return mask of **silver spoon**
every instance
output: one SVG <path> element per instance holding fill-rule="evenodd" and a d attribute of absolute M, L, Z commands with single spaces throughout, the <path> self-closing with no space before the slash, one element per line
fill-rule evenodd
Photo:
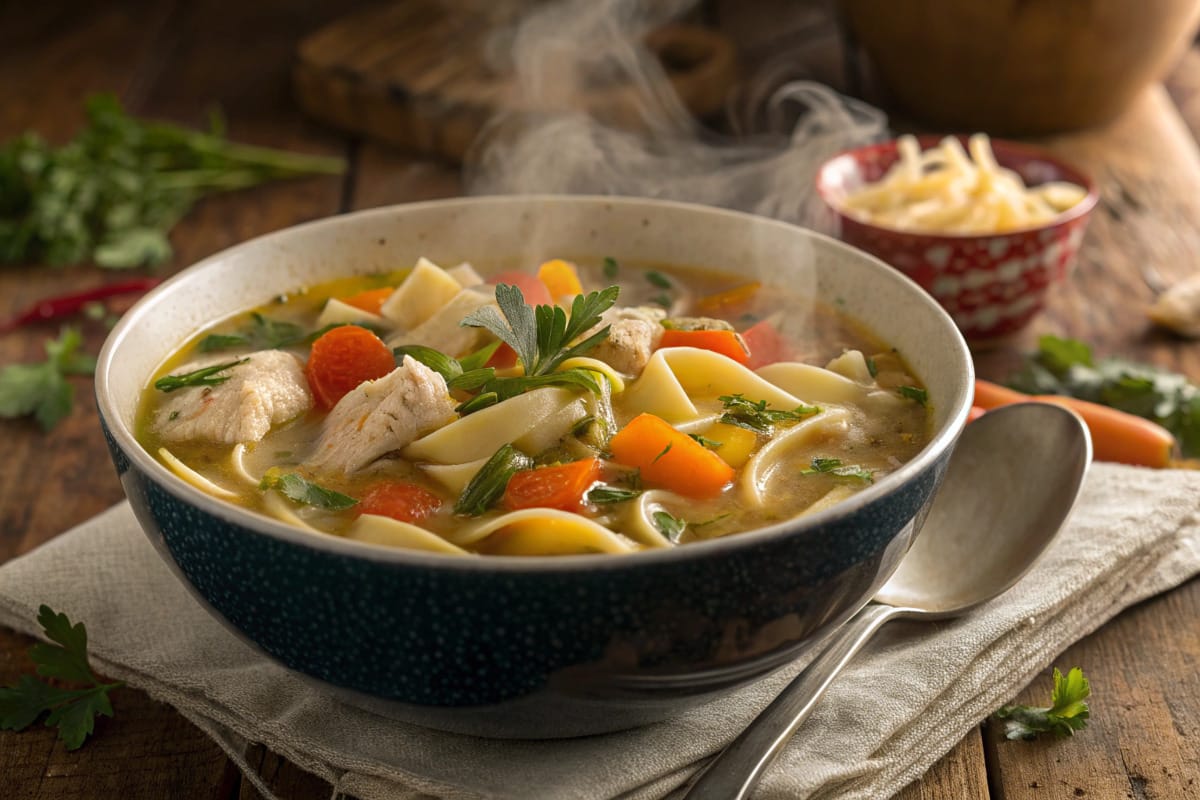
<path fill-rule="evenodd" d="M 934 620 L 957 616 L 1003 593 L 1020 579 L 1055 536 L 1073 506 L 1091 458 L 1091 441 L 1084 423 L 1070 411 L 1050 404 L 1026 403 L 995 409 L 966 427 L 952 455 L 943 485 L 937 494 L 921 532 L 896 571 L 868 605 L 829 638 L 824 651 L 723 751 L 711 762 L 686 794 L 687 800 L 745 800 L 763 775 L 842 669 L 885 622 L 899 618 Z"/>

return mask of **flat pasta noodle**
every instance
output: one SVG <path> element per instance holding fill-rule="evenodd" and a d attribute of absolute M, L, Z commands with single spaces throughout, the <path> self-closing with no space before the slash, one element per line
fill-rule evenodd
<path fill-rule="evenodd" d="M 629 536 L 642 544 L 652 548 L 673 547 L 674 543 L 665 537 L 654 523 L 653 512 L 666 510 L 665 502 L 672 500 L 678 501 L 682 499 L 680 495 L 664 490 L 650 490 L 641 493 L 629 507 L 624 518 Z"/>
<path fill-rule="evenodd" d="M 576 513 L 544 508 L 532 508 L 504 513 L 496 517 L 463 523 L 445 537 L 460 547 L 468 546 L 481 547 L 484 540 L 497 533 L 513 526 L 530 540 L 538 538 L 533 532 L 539 526 L 544 526 L 562 540 L 556 547 L 578 547 L 580 551 L 596 550 L 600 552 L 621 553 L 633 552 L 637 549 L 630 541 L 593 521 Z"/>
<path fill-rule="evenodd" d="M 469 552 L 453 544 L 442 537 L 415 525 L 388 517 L 371 514 L 361 514 L 348 528 L 345 535 L 348 539 L 367 543 L 447 554 L 467 556 Z"/>
<path fill-rule="evenodd" d="M 455 464 L 423 464 L 419 467 L 425 474 L 431 477 L 455 496 L 461 495 L 467 485 L 488 459 L 487 457 L 463 463 Z"/>
<path fill-rule="evenodd" d="M 779 362 L 759 368 L 756 372 L 760 377 L 807 404 L 844 404 L 861 402 L 868 392 L 868 387 L 828 369 L 798 362 Z"/>
<path fill-rule="evenodd" d="M 238 497 L 236 493 L 217 484 L 185 464 L 166 448 L 164 447 L 158 449 L 158 456 L 173 472 L 185 481 L 199 489 L 209 494 L 222 499 L 234 499 Z"/>
<path fill-rule="evenodd" d="M 766 506 L 768 490 L 767 486 L 774 472 L 784 465 L 783 456 L 787 451 L 806 445 L 816 439 L 826 437 L 833 433 L 843 433 L 848 430 L 850 413 L 844 408 L 827 408 L 821 412 L 805 419 L 796 424 L 778 431 L 775 436 L 751 456 L 738 479 L 737 488 L 740 498 L 744 505 L 753 508 L 762 508 Z"/>

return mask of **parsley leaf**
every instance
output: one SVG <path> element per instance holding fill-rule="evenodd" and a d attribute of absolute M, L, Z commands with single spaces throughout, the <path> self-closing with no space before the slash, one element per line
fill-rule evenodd
<path fill-rule="evenodd" d="M 356 499 L 307 480 L 297 473 L 283 473 L 273 467 L 265 473 L 259 485 L 260 490 L 276 489 L 286 497 L 299 504 L 308 505 L 331 511 L 340 511 L 352 507 L 358 503 Z"/>
<path fill-rule="evenodd" d="M 1032 740 L 1042 733 L 1051 733 L 1059 737 L 1067 737 L 1086 727 L 1090 712 L 1086 700 L 1090 695 L 1090 685 L 1080 668 L 1074 667 L 1064 677 L 1056 667 L 1053 671 L 1054 685 L 1050 707 L 1017 706 L 1006 706 L 997 711 L 994 716 L 1005 721 L 1005 734 L 1008 739 L 1019 739 Z"/>
<path fill-rule="evenodd" d="M 199 342 L 198 350 L 202 352 L 213 352 L 236 347 L 249 347 L 255 349 L 280 349 L 305 345 L 309 345 L 323 334 L 334 328 L 353 323 L 331 323 L 311 332 L 297 324 L 266 317 L 258 312 L 252 312 L 251 323 L 233 334 L 210 334 Z M 364 324 L 359 327 L 372 328 Z"/>
<path fill-rule="evenodd" d="M 597 484 L 587 492 L 587 502 L 598 505 L 613 504 L 635 499 L 643 492 L 635 489 L 626 489 L 606 484 Z"/>
<path fill-rule="evenodd" d="M 801 405 L 792 410 L 769 409 L 766 400 L 750 401 L 742 393 L 723 395 L 718 398 L 723 404 L 725 412 L 719 421 L 763 434 L 772 434 L 776 423 L 794 423 L 821 411 L 820 407 Z"/>
<path fill-rule="evenodd" d="M 724 443 L 720 441 L 713 440 L 698 434 L 688 434 L 690 438 L 691 438 L 706 448 L 714 450 L 722 447 Z"/>
<path fill-rule="evenodd" d="M 827 474 L 835 476 L 854 479 L 873 484 L 873 472 L 858 465 L 845 465 L 840 458 L 824 457 L 814 457 L 810 463 L 810 468 L 801 470 L 801 475 L 822 474 Z"/>
<path fill-rule="evenodd" d="M 474 390 L 483 386 L 494 377 L 495 369 L 481 366 L 465 369 L 464 362 L 472 364 L 485 362 L 500 343 L 496 343 L 468 356 L 461 361 L 434 349 L 420 345 L 404 345 L 393 349 L 397 362 L 401 362 L 404 356 L 409 356 L 438 373 L 445 379 L 448 390 Z M 485 349 L 488 353 L 483 359 L 477 358 Z"/>
<path fill-rule="evenodd" d="M 46 726 L 55 727 L 68 750 L 78 749 L 94 730 L 95 715 L 113 716 L 113 710 L 108 695 L 109 691 L 124 686 L 123 682 L 101 683 L 88 664 L 86 627 L 81 623 L 72 625 L 67 615 L 57 613 L 43 604 L 39 609 L 38 620 L 51 643 L 39 643 L 30 648 L 30 656 L 37 666 L 37 675 L 74 683 L 85 684 L 87 688 L 77 689 L 59 688 L 29 675 L 22 676 L 15 685 L 0 688 L 0 729 L 19 731 L 27 727 L 48 711 Z"/>
<path fill-rule="evenodd" d="M 155 381 L 154 388 L 167 393 L 188 387 L 221 385 L 233 376 L 219 374 L 249 361 L 249 357 L 237 360 L 202 368 L 186 373 L 165 376 Z"/>
<path fill-rule="evenodd" d="M 917 387 L 904 385 L 897 388 L 898 393 L 905 398 L 912 400 L 923 406 L 927 406 L 928 396 L 926 390 Z"/>
<path fill-rule="evenodd" d="M 671 280 L 660 272 L 654 271 L 646 271 L 645 276 L 646 280 L 655 287 L 662 289 L 669 289 L 673 288 L 673 284 Z"/>
<path fill-rule="evenodd" d="M 74 389 L 64 376 L 71 375 L 91 375 L 95 368 L 95 358 L 81 351 L 82 337 L 77 329 L 63 328 L 58 339 L 47 341 L 45 345 L 47 360 L 42 363 L 9 365 L 0 370 L 0 417 L 9 418 L 33 415 L 44 431 L 48 431 L 69 414 L 73 405 Z"/>
<path fill-rule="evenodd" d="M 671 542 L 678 544 L 687 527 L 686 521 L 675 517 L 666 511 L 659 510 L 652 513 L 651 518 L 656 529 Z"/>
<path fill-rule="evenodd" d="M 483 514 L 500 499 L 506 488 L 509 480 L 516 472 L 533 468 L 534 461 L 509 444 L 504 444 L 497 450 L 472 478 L 463 491 L 454 508 L 456 514 L 475 516 Z"/>
<path fill-rule="evenodd" d="M 619 272 L 619 265 L 615 258 L 609 257 L 605 257 L 603 260 L 603 273 L 606 279 L 611 280 L 616 280 Z"/>

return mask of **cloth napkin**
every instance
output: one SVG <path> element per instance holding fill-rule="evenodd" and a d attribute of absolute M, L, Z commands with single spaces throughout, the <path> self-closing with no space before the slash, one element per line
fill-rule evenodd
<path fill-rule="evenodd" d="M 627 732 L 558 741 L 497 741 L 429 731 L 349 706 L 261 656 L 212 619 L 179 584 L 144 537 L 127 504 L 121 504 L 0 568 L 0 624 L 36 634 L 36 608 L 43 602 L 87 625 L 95 667 L 172 705 L 217 741 L 267 797 L 270 793 L 242 757 L 248 741 L 258 742 L 329 781 L 336 791 L 362 798 L 657 798 L 674 794 L 708 758 L 733 738 L 804 665 L 801 661 L 743 690 L 663 723 Z M 1099 463 L 1092 466 L 1073 517 L 1033 570 L 1012 590 L 968 615 L 950 622 L 890 624 L 842 674 L 759 786 L 758 798 L 886 798 L 920 776 L 982 719 L 1009 700 L 1065 648 L 1131 604 L 1179 584 L 1200 571 L 1200 472 L 1154 471 Z M 1095 704 L 1106 703 L 1101 686 Z M 112 725 L 120 725 L 119 702 Z"/>

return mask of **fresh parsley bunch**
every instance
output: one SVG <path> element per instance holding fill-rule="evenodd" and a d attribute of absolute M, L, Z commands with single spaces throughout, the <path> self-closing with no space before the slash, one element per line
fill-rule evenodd
<path fill-rule="evenodd" d="M 40 259 L 57 266 L 92 260 L 103 267 L 124 268 L 162 263 L 173 253 L 166 235 L 201 196 L 253 186 L 268 181 L 316 173 L 339 174 L 346 168 L 342 159 L 298 154 L 228 142 L 218 121 L 208 133 L 165 123 L 139 120 L 126 114 L 114 96 L 100 93 L 87 100 L 87 125 L 70 143 L 55 148 L 30 131 L 0 146 L 0 263 L 22 263 Z"/>
<path fill-rule="evenodd" d="M 24 674 L 14 686 L 0 688 L 0 729 L 20 731 L 32 724 L 44 713 L 48 713 L 45 725 L 58 729 L 59 736 L 69 750 L 77 749 L 93 731 L 96 714 L 112 717 L 113 711 L 108 693 L 123 686 L 123 682 L 102 683 L 89 666 L 87 654 L 87 631 L 82 623 L 72 625 L 66 614 L 57 613 L 43 604 L 39 609 L 38 620 L 51 643 L 38 643 L 30 649 L 30 656 L 37 665 L 37 675 L 74 684 L 83 684 L 85 688 L 67 689 Z"/>
<path fill-rule="evenodd" d="M 1054 685 L 1050 707 L 1019 706 L 1005 706 L 995 713 L 995 717 L 1005 721 L 1005 738 L 1032 740 L 1042 733 L 1051 733 L 1060 737 L 1072 736 L 1075 732 L 1086 727 L 1090 712 L 1086 698 L 1090 697 L 1090 684 L 1080 668 L 1074 667 L 1065 676 L 1055 667 L 1053 671 Z"/>

